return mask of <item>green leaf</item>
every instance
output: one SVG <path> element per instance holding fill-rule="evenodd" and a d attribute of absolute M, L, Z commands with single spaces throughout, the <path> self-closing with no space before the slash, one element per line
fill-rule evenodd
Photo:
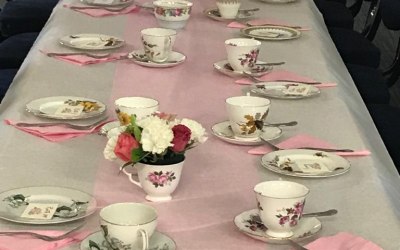
<path fill-rule="evenodd" d="M 135 138 L 137 142 L 140 142 L 141 138 L 141 131 L 140 129 L 136 124 L 133 128 L 133 133 Z"/>
<path fill-rule="evenodd" d="M 144 152 L 142 148 L 140 146 L 139 148 L 132 150 L 131 157 L 131 161 L 135 162 L 133 163 L 139 162 L 142 158 L 144 154 Z"/>

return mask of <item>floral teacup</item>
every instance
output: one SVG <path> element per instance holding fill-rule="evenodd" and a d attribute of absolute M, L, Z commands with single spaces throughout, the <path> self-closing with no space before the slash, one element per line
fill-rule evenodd
<path fill-rule="evenodd" d="M 253 39 L 241 38 L 237 38 L 233 39 L 225 40 L 225 45 L 227 53 L 228 61 L 230 65 L 234 70 L 238 72 L 249 71 L 256 66 L 257 58 L 260 50 L 261 42 Z"/>
<path fill-rule="evenodd" d="M 193 3 L 188 1 L 182 0 L 175 0 L 169 1 L 163 0 L 153 1 L 154 9 L 154 13 L 158 23 L 162 28 L 175 29 L 180 29 L 184 27 L 186 23 L 190 16 L 191 10 Z"/>
<path fill-rule="evenodd" d="M 293 229 L 298 225 L 298 221 L 300 220 L 302 215 L 306 197 L 310 190 L 305 186 L 294 182 L 284 181 L 267 181 L 258 184 L 253 188 L 256 194 L 257 204 L 262 222 L 269 229 L 265 232 L 270 236 L 278 238 L 286 238 L 293 235 Z"/>
<path fill-rule="evenodd" d="M 158 111 L 159 108 L 158 101 L 150 98 L 144 97 L 124 97 L 116 100 L 115 103 L 117 116 L 119 120 L 121 125 L 126 125 L 130 123 L 130 119 L 131 115 L 135 115 L 137 119 L 140 119 L 149 116 Z"/>
<path fill-rule="evenodd" d="M 148 59 L 155 62 L 163 62 L 167 60 L 170 53 L 171 53 L 173 45 L 175 41 L 177 33 L 175 30 L 160 28 L 149 28 L 141 31 L 141 37 L 145 53 Z"/>

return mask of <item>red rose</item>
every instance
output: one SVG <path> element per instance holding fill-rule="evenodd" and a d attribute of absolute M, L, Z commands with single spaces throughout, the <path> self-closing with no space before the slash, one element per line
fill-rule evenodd
<path fill-rule="evenodd" d="M 180 125 L 175 125 L 172 129 L 174 136 L 174 137 L 172 141 L 173 146 L 172 151 L 177 152 L 182 152 L 184 151 L 186 146 L 190 140 L 191 134 L 191 132 L 189 128 L 184 125 L 178 124 Z"/>
<path fill-rule="evenodd" d="M 137 148 L 139 147 L 139 143 L 137 142 L 133 136 L 128 133 L 121 133 L 118 137 L 117 143 L 114 149 L 114 151 L 115 155 L 121 159 L 126 162 L 131 161 L 131 154 L 132 150 Z"/>

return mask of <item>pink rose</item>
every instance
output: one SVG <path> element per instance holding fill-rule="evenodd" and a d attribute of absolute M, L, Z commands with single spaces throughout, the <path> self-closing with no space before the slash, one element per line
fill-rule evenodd
<path fill-rule="evenodd" d="M 128 133 L 121 133 L 118 137 L 117 143 L 114 149 L 114 151 L 115 155 L 121 159 L 126 162 L 131 161 L 131 154 L 132 150 L 137 148 L 139 147 L 139 143 L 137 142 L 133 136 Z"/>
<path fill-rule="evenodd" d="M 149 173 L 148 176 L 148 180 L 153 183 L 158 183 L 159 179 L 158 181 L 158 177 L 157 175 L 153 173 Z"/>
<path fill-rule="evenodd" d="M 174 136 L 173 140 L 172 141 L 173 146 L 172 151 L 178 153 L 178 152 L 182 152 L 185 150 L 186 146 L 190 140 L 191 134 L 191 132 L 189 128 L 184 125 L 180 124 L 176 125 L 172 128 L 172 129 Z"/>
<path fill-rule="evenodd" d="M 160 184 L 164 184 L 168 181 L 168 177 L 165 175 L 161 175 L 158 180 L 159 185 Z"/>

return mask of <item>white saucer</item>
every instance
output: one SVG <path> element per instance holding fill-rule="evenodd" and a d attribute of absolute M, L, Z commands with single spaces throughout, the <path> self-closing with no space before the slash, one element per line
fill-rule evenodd
<path fill-rule="evenodd" d="M 205 9 L 203 13 L 208 17 L 215 20 L 220 21 L 232 21 L 236 20 L 247 19 L 252 17 L 255 15 L 254 11 L 240 12 L 238 12 L 237 16 L 233 18 L 228 19 L 221 16 L 219 11 L 218 8 L 213 8 L 209 9 Z"/>
<path fill-rule="evenodd" d="M 112 249 L 105 240 L 103 235 L 101 231 L 98 231 L 90 235 L 83 240 L 80 245 L 80 250 L 92 250 L 96 249 L 101 250 L 112 250 Z M 176 248 L 176 244 L 173 239 L 164 234 L 157 231 L 155 231 L 149 240 L 149 250 L 175 250 Z"/>
<path fill-rule="evenodd" d="M 238 215 L 234 218 L 234 222 L 238 229 L 245 234 L 255 239 L 270 243 L 281 244 L 287 244 L 287 238 L 277 238 L 269 236 L 265 233 L 267 229 L 262 223 L 259 214 L 258 209 L 254 209 L 245 211 Z M 322 224 L 317 218 L 313 217 L 304 217 L 299 220 L 299 225 L 293 229 L 294 235 L 288 238 L 294 241 L 298 242 L 316 235 L 322 228 Z"/>
<path fill-rule="evenodd" d="M 181 53 L 173 51 L 170 54 L 166 62 L 162 62 L 158 63 L 150 61 L 146 56 L 143 50 L 135 50 L 130 53 L 129 53 L 128 57 L 135 63 L 146 67 L 161 68 L 172 67 L 178 65 L 182 63 L 186 60 L 186 56 Z"/>
<path fill-rule="evenodd" d="M 224 121 L 213 125 L 211 129 L 212 129 L 213 134 L 222 140 L 233 144 L 249 146 L 258 145 L 260 145 L 264 143 L 259 137 L 257 138 L 242 138 L 234 136 L 233 132 L 230 128 L 229 125 L 230 127 L 229 121 Z M 279 138 L 282 134 L 282 130 L 278 127 L 264 127 L 263 130 L 262 136 L 264 140 L 273 140 Z"/>
<path fill-rule="evenodd" d="M 241 77 L 245 74 L 241 71 L 234 71 L 229 64 L 228 60 L 221 60 L 223 61 L 219 61 L 213 64 L 214 68 L 220 72 L 221 73 L 227 75 L 231 77 Z M 252 72 L 251 75 L 258 77 L 262 76 L 271 72 L 273 68 L 272 66 L 262 66 L 262 68 L 263 70 L 259 72 Z M 256 62 L 260 63 L 264 63 L 265 62 L 259 61 Z"/>
<path fill-rule="evenodd" d="M 261 83 L 255 84 L 258 86 L 251 88 L 251 92 L 259 95 L 271 98 L 282 99 L 294 100 L 307 98 L 316 96 L 320 94 L 321 92 L 317 87 L 305 84 L 293 82 L 277 81 L 273 81 L 271 82 Z M 295 86 L 293 85 L 301 86 L 305 86 L 309 87 L 309 91 L 305 94 L 301 95 L 298 95 L 288 94 L 284 91 L 287 90 L 288 86 Z"/>

